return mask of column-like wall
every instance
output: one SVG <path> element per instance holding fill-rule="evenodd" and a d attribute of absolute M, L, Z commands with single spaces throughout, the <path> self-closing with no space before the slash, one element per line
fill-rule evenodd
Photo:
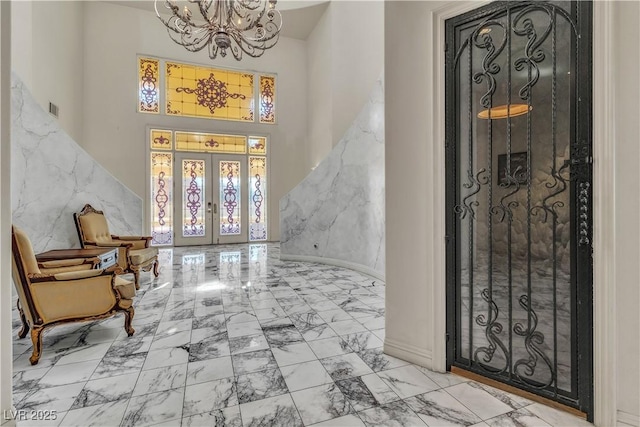
<path fill-rule="evenodd" d="M 310 260 L 351 267 L 384 279 L 385 258 L 384 213 L 384 102 L 382 78 L 375 85 L 367 103 L 341 140 L 328 155 L 306 178 L 280 201 L 281 257 L 285 259 Z"/>
<path fill-rule="evenodd" d="M 11 142 L 11 198 L 14 224 L 24 229 L 30 238 L 36 252 L 57 248 L 80 247 L 72 215 L 88 203 L 105 212 L 112 234 L 139 235 L 142 231 L 142 200 L 110 174 L 90 156 L 63 130 L 55 119 L 42 109 L 18 77 L 14 73 L 11 86 L 11 109 L 12 113 Z"/>

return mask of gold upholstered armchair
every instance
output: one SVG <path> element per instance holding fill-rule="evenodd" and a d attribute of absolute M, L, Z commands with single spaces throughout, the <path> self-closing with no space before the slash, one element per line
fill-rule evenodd
<path fill-rule="evenodd" d="M 95 209 L 87 203 L 79 213 L 73 213 L 80 241 L 83 248 L 98 247 L 119 247 L 118 262 L 125 272 L 129 272 L 134 274 L 136 289 L 139 289 L 139 279 L 140 271 L 149 271 L 153 268 L 154 275 L 158 277 L 158 249 L 150 246 L 151 237 L 141 236 L 119 236 L 110 234 L 107 222 L 103 212 Z"/>
<path fill-rule="evenodd" d="M 32 365 L 37 364 L 42 352 L 42 335 L 45 329 L 65 323 L 93 320 L 110 317 L 122 311 L 125 317 L 124 328 L 129 336 L 135 334 L 131 324 L 134 315 L 133 300 L 135 293 L 134 283 L 118 277 L 115 273 L 122 270 L 116 266 L 106 270 L 84 268 L 92 262 L 70 266 L 59 266 L 54 260 L 50 270 L 39 268 L 30 240 L 22 230 L 14 226 L 12 230 L 12 257 L 13 279 L 18 295 L 18 308 L 23 326 L 19 334 L 19 338 L 24 338 L 30 330 L 33 344 L 33 350 L 30 360 Z M 54 271 L 60 268 L 68 268 L 60 273 Z M 74 270 L 79 266 L 83 268 Z"/>

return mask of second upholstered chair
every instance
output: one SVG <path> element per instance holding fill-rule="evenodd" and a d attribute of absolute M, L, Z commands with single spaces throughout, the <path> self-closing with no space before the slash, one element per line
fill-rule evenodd
<path fill-rule="evenodd" d="M 136 289 L 139 289 L 139 279 L 140 271 L 149 271 L 153 268 L 154 275 L 158 277 L 158 249 L 150 246 L 151 237 L 143 236 L 120 236 L 110 234 L 108 225 L 103 212 L 94 208 L 87 203 L 79 213 L 74 213 L 74 218 L 82 248 L 99 247 L 119 247 L 118 264 L 126 271 L 134 274 Z"/>

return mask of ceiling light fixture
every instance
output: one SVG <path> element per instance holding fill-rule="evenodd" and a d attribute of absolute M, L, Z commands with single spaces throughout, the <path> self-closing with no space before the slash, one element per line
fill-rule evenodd
<path fill-rule="evenodd" d="M 164 6 L 171 14 L 170 18 L 163 17 L 158 10 L 158 4 L 159 0 L 155 0 L 155 8 L 157 16 L 167 28 L 168 33 L 173 41 L 190 51 L 197 52 L 207 47 L 210 59 L 215 59 L 219 53 L 225 58 L 228 48 L 236 60 L 241 60 L 243 52 L 252 57 L 259 57 L 268 49 L 273 47 L 277 43 L 282 25 L 282 18 L 280 13 L 275 7 L 277 0 L 187 0 L 196 5 L 203 19 L 193 19 L 191 10 L 186 4 L 182 10 L 177 4 L 175 0 L 164 0 Z"/>

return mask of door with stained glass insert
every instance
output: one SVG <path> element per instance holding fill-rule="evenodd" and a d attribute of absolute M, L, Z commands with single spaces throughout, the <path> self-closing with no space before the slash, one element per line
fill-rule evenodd
<path fill-rule="evenodd" d="M 238 243 L 247 242 L 247 190 L 247 179 L 246 156 L 240 155 L 216 155 L 196 153 L 176 153 L 174 176 L 179 177 L 175 181 L 176 189 L 175 217 L 180 225 L 175 231 L 175 246 Z"/>

